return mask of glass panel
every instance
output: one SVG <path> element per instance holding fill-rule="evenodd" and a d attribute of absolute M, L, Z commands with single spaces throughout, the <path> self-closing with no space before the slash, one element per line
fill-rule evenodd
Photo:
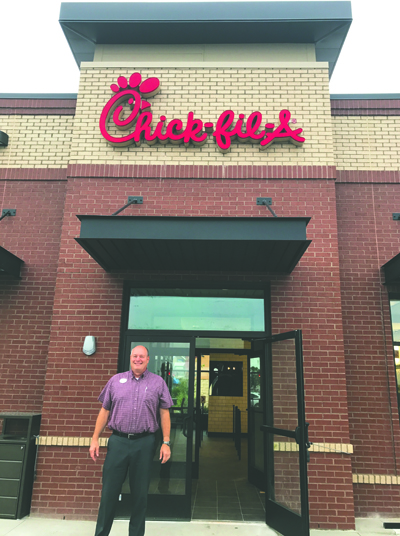
<path fill-rule="evenodd" d="M 251 349 L 251 342 L 248 340 L 239 339 L 221 338 L 202 338 L 198 337 L 200 338 L 196 338 L 195 344 L 196 348 L 200 348 L 225 349 Z"/>
<path fill-rule="evenodd" d="M 295 341 L 291 339 L 289 340 L 277 341 L 272 344 L 272 369 L 273 391 L 273 427 L 294 431 L 298 424 L 297 388 L 296 377 L 296 366 Z"/>
<path fill-rule="evenodd" d="M 209 377 L 210 359 L 210 355 L 201 355 L 201 367 L 200 390 L 200 402 L 202 414 L 208 414 L 209 396 Z M 208 428 L 203 426 L 205 432 Z M 205 423 L 205 419 L 203 419 L 203 423 Z"/>
<path fill-rule="evenodd" d="M 274 435 L 274 490 L 275 494 L 274 501 L 291 510 L 301 515 L 301 501 L 300 482 L 299 457 L 298 446 L 294 439 L 288 438 L 282 436 Z"/>
<path fill-rule="evenodd" d="M 188 400 L 189 366 L 190 343 L 180 342 L 153 342 L 138 340 L 131 342 L 131 349 L 138 345 L 142 345 L 148 348 L 150 357 L 148 370 L 161 376 L 166 382 L 175 406 L 170 409 L 171 419 L 171 459 L 168 463 L 161 465 L 159 461 L 159 450 L 162 438 L 160 433 L 159 441 L 153 461 L 152 472 L 149 494 L 185 495 L 187 455 L 187 445 L 186 430 L 188 418 Z"/>
<path fill-rule="evenodd" d="M 400 334 L 400 300 L 390 300 L 391 323 L 392 327 L 393 351 L 396 377 L 397 389 L 398 404 L 400 409 L 400 354 L 399 350 Z"/>
<path fill-rule="evenodd" d="M 260 357 L 251 357 L 250 360 L 250 407 L 261 407 L 261 378 Z"/>
<path fill-rule="evenodd" d="M 400 300 L 390 300 L 391 321 L 392 323 L 392 331 L 393 341 L 396 342 L 400 342 Z"/>
<path fill-rule="evenodd" d="M 143 289 L 139 292 L 133 291 L 130 299 L 128 329 L 165 330 L 190 330 L 225 331 L 263 331 L 265 326 L 264 317 L 264 299 L 257 297 L 230 296 L 228 291 L 225 292 L 226 296 L 214 291 L 180 290 L 170 289 L 170 295 L 143 295 Z M 204 296 L 205 292 L 210 292 L 210 296 Z M 180 295 L 185 291 L 187 295 Z M 168 291 L 164 289 L 164 293 Z"/>
<path fill-rule="evenodd" d="M 251 462 L 254 467 L 258 470 L 262 472 L 264 471 L 264 434 L 260 429 L 263 423 L 263 415 L 261 411 L 251 410 L 251 419 L 254 424 L 253 435 L 254 433 L 254 449 Z"/>
<path fill-rule="evenodd" d="M 196 441 L 198 441 L 198 438 L 196 436 L 196 411 L 194 414 L 194 421 L 193 425 L 194 427 L 192 437 L 192 451 L 194 454 L 195 459 L 194 460 L 195 464 L 198 464 L 198 452 L 196 448 Z M 194 379 L 194 394 L 193 407 L 196 408 L 197 392 L 198 388 L 197 384 L 198 378 L 197 372 L 198 362 L 198 357 L 196 354 L 195 358 Z M 194 477 L 198 479 L 198 477 L 197 473 Z M 193 477 L 193 473 L 192 476 Z"/>

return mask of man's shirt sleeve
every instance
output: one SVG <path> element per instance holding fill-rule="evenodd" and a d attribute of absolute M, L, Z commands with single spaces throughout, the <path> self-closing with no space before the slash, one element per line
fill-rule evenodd
<path fill-rule="evenodd" d="M 100 394 L 98 398 L 98 400 L 102 403 L 102 407 L 106 410 L 108 411 L 111 409 L 112 403 L 112 386 L 111 388 L 112 377 L 107 383 L 106 385 Z"/>
<path fill-rule="evenodd" d="M 160 402 L 159 407 L 162 409 L 167 409 L 173 406 L 173 402 L 167 386 L 164 380 L 162 380 L 162 384 L 160 396 Z"/>

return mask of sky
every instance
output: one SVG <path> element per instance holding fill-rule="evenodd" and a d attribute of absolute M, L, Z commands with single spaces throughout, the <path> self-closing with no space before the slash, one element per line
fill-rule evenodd
<path fill-rule="evenodd" d="M 0 57 L 0 93 L 78 93 L 79 71 L 58 21 L 60 9 L 61 0 L 1 0 L 2 4 L 0 15 L 0 33 L 2 40 L 2 53 Z M 400 22 L 400 0 L 352 0 L 353 21 L 343 47 L 330 82 L 330 94 L 365 94 L 400 93 L 400 48 L 399 44 Z"/>

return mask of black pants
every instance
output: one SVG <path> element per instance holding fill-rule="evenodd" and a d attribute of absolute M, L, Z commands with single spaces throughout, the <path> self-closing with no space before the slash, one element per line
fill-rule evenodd
<path fill-rule="evenodd" d="M 129 536 L 143 536 L 145 531 L 145 516 L 150 478 L 151 463 L 154 455 L 155 434 L 147 436 L 134 440 L 112 435 L 108 442 L 107 453 L 103 468 L 103 483 L 101 499 L 96 527 L 95 536 L 108 536 L 112 526 L 122 485 L 129 469 L 129 479 L 131 495 L 131 516 L 129 526 Z"/>

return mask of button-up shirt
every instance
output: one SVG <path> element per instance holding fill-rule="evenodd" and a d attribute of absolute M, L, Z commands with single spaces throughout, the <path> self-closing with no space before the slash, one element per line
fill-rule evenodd
<path fill-rule="evenodd" d="M 132 433 L 153 432 L 157 431 L 159 427 L 159 409 L 169 409 L 173 403 L 165 381 L 159 376 L 146 370 L 137 380 L 131 370 L 115 375 L 109 380 L 98 398 L 102 404 L 103 408 L 110 411 L 108 427 L 117 431 L 128 434 Z"/>

